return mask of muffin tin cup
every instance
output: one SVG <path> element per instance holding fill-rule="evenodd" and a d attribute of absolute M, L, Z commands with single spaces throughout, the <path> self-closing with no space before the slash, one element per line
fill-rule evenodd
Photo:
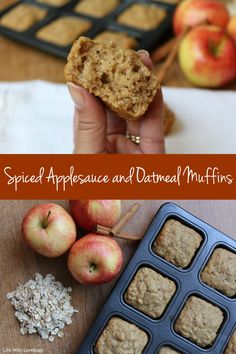
<path fill-rule="evenodd" d="M 114 316 L 119 317 L 135 325 L 147 333 L 149 340 L 143 352 L 146 354 L 156 354 L 162 346 L 167 345 L 182 353 L 194 354 L 205 353 L 218 354 L 223 354 L 229 340 L 236 325 L 236 298 L 230 298 L 205 284 L 200 280 L 200 275 L 214 249 L 218 247 L 225 248 L 235 253 L 236 251 L 236 242 L 226 235 L 176 205 L 172 203 L 166 203 L 158 211 L 139 246 L 117 282 L 113 290 L 77 352 L 77 354 L 94 354 L 93 349 L 98 339 L 110 318 Z M 160 318 L 154 319 L 125 303 L 124 298 L 124 294 L 137 271 L 141 266 L 148 266 L 176 283 L 176 291 L 167 306 Z M 188 298 L 193 295 L 203 299 L 222 310 L 224 315 L 224 319 L 218 332 L 218 334 L 212 346 L 203 348 L 194 343 L 177 333 L 174 329 L 174 325 Z M 202 236 L 203 240 L 192 261 L 188 268 L 184 269 L 179 268 L 154 253 L 152 249 L 153 243 L 166 221 L 170 219 L 175 219 L 197 231 Z"/>
<path fill-rule="evenodd" d="M 9 28 L 0 25 L 0 34 L 9 38 L 40 50 L 57 56 L 66 59 L 70 50 L 72 43 L 67 46 L 62 46 L 41 40 L 36 37 L 36 33 L 45 26 L 51 22 L 63 16 L 69 16 L 89 20 L 91 23 L 91 27 L 88 31 L 83 33 L 82 35 L 93 38 L 104 30 L 111 30 L 120 32 L 124 32 L 137 40 L 139 46 L 134 50 L 145 49 L 151 51 L 161 44 L 166 37 L 169 36 L 171 27 L 173 13 L 176 6 L 171 4 L 163 3 L 161 1 L 143 0 L 123 0 L 117 8 L 109 14 L 103 17 L 98 18 L 75 12 L 73 10 L 78 1 L 79 0 L 71 0 L 65 5 L 58 7 L 52 6 L 32 0 L 20 0 L 0 12 L 0 18 L 10 11 L 16 6 L 26 3 L 49 10 L 44 19 L 38 22 L 27 30 L 22 32 L 15 31 Z M 148 31 L 141 30 L 137 28 L 130 27 L 120 24 L 116 20 L 117 16 L 121 13 L 128 7 L 135 3 L 140 3 L 151 4 L 159 7 L 165 9 L 167 13 L 166 17 L 156 29 Z"/>

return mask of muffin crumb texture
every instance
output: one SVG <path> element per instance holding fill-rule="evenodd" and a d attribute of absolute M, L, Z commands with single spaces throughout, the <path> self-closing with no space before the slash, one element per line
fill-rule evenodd
<path fill-rule="evenodd" d="M 107 325 L 100 336 L 95 346 L 94 350 L 96 354 L 139 354 L 143 353 L 143 351 L 148 341 L 148 337 L 146 333 L 135 325 L 117 317 L 112 317 L 109 321 Z"/>
<path fill-rule="evenodd" d="M 132 50 L 121 48 L 112 42 L 100 43 L 85 37 L 80 37 L 74 44 L 68 57 L 68 62 L 65 68 L 65 77 L 66 81 L 82 86 L 90 92 L 99 97 L 102 101 L 122 118 L 130 120 L 135 120 L 141 118 L 147 110 L 149 105 L 152 101 L 159 87 L 158 80 L 142 62 L 138 54 Z"/>
<path fill-rule="evenodd" d="M 200 298 L 193 296 L 191 296 L 187 301 L 178 318 L 174 326 L 177 333 L 202 347 L 206 347 L 212 345 L 215 339 L 216 339 L 217 333 L 223 321 L 224 317 L 222 312 L 219 308 Z"/>
<path fill-rule="evenodd" d="M 126 303 L 153 318 L 159 318 L 163 313 L 167 305 L 176 291 L 176 287 L 174 282 L 158 273 L 152 269 L 147 267 L 143 267 L 138 270 L 135 276 L 128 288 L 125 294 L 125 299 Z"/>
<path fill-rule="evenodd" d="M 208 262 L 201 275 L 203 282 L 212 287 L 225 294 L 230 297 L 235 296 L 236 292 L 236 254 L 233 253 L 225 249 L 221 248 L 215 249 Z"/>
<path fill-rule="evenodd" d="M 235 330 L 231 338 L 230 339 L 225 351 L 224 354 L 236 354 L 236 330 Z"/>
<path fill-rule="evenodd" d="M 201 244 L 202 238 L 199 233 L 187 226 L 178 221 L 173 219 L 169 219 L 165 224 L 154 242 L 153 249 L 155 253 L 170 262 L 181 268 L 186 268 L 190 263 L 195 253 Z"/>

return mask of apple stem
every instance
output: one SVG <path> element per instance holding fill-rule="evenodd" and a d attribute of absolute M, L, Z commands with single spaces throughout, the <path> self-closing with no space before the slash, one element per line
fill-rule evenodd
<path fill-rule="evenodd" d="M 50 217 L 51 212 L 50 209 L 45 220 L 43 220 L 42 226 L 44 229 L 47 228 L 48 224 L 49 217 Z"/>
<path fill-rule="evenodd" d="M 92 273 L 96 268 L 96 264 L 94 263 L 92 263 L 90 264 L 89 273 Z"/>

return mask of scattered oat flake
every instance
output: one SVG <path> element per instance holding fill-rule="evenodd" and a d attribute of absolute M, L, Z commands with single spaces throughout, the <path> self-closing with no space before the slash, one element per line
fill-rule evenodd
<path fill-rule="evenodd" d="M 15 314 L 20 324 L 20 332 L 22 335 L 29 334 L 38 333 L 42 339 L 52 342 L 54 341 L 55 336 L 62 337 L 63 333 L 62 330 L 66 324 L 68 325 L 72 323 L 72 319 L 71 318 L 74 312 L 79 312 L 70 305 L 72 287 L 65 288 L 61 282 L 55 280 L 55 278 L 52 274 L 48 274 L 44 277 L 40 274 L 36 272 L 35 279 L 28 280 L 24 285 L 19 284 L 16 290 L 7 294 L 7 298 L 12 304 L 15 309 Z"/>

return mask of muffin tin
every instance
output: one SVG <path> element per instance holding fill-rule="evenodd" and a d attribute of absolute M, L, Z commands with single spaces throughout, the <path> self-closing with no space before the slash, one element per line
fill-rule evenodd
<path fill-rule="evenodd" d="M 232 335 L 236 327 L 236 297 L 231 298 L 211 287 L 203 283 L 201 279 L 201 273 L 216 248 L 221 248 L 229 250 L 234 254 L 236 253 L 236 242 L 226 235 L 176 205 L 172 203 L 166 203 L 158 211 L 139 246 L 117 282 L 114 288 L 78 350 L 76 354 L 93 354 L 96 342 L 102 333 L 108 322 L 113 317 L 119 317 L 136 326 L 147 333 L 149 340 L 143 352 L 145 354 L 157 354 L 161 348 L 167 346 L 181 353 L 196 354 L 202 353 L 223 354 Z M 176 290 L 161 316 L 155 319 L 139 311 L 125 302 L 125 294 L 136 273 L 142 267 L 147 267 L 151 268 L 167 278 L 175 282 L 176 286 Z M 203 348 L 177 333 L 173 327 L 187 300 L 192 296 L 200 298 L 217 307 L 222 311 L 224 318 L 216 337 L 212 345 L 208 347 Z M 187 268 L 180 268 L 154 253 L 153 248 L 153 243 L 158 236 L 164 225 L 170 219 L 174 219 L 198 232 L 202 237 L 202 241 L 200 245 Z"/>
<path fill-rule="evenodd" d="M 62 46 L 47 42 L 36 37 L 37 32 L 53 21 L 61 17 L 68 16 L 88 20 L 91 22 L 91 28 L 82 34 L 84 35 L 93 38 L 102 32 L 107 30 L 126 33 L 137 40 L 138 44 L 137 49 L 145 49 L 150 51 L 157 47 L 171 32 L 171 25 L 173 13 L 176 6 L 177 5 L 155 0 L 121 0 L 120 5 L 113 11 L 104 17 L 98 18 L 75 12 L 74 9 L 79 0 L 71 0 L 63 6 L 57 7 L 38 2 L 35 0 L 17 0 L 15 3 L 0 11 L 0 23 L 2 17 L 18 5 L 24 3 L 30 4 L 47 10 L 47 16 L 35 24 L 27 30 L 22 32 L 15 31 L 0 24 L 0 34 L 38 49 L 55 55 L 65 59 L 69 52 L 72 43 L 66 46 Z M 135 3 L 148 4 L 158 7 L 165 10 L 167 15 L 157 28 L 146 31 L 120 24 L 116 21 L 118 16 Z"/>

